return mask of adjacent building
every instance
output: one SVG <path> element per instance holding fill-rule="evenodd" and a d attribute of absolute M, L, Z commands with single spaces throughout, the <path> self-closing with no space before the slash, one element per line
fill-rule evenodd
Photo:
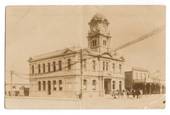
<path fill-rule="evenodd" d="M 136 90 L 140 90 L 144 93 L 142 94 L 153 94 L 164 93 L 165 91 L 165 87 L 160 78 L 160 75 L 159 77 L 154 74 L 151 74 L 148 70 L 141 68 L 137 67 L 133 67 L 131 71 L 126 71 L 125 74 L 125 88 L 126 90 L 130 90 L 134 89 L 134 90 L 138 89 Z"/>
<path fill-rule="evenodd" d="M 108 27 L 109 23 L 105 17 L 100 14 L 96 14 L 90 21 L 89 24 L 90 30 L 87 37 L 88 43 L 88 48 L 80 49 L 82 48 L 68 48 L 51 52 L 45 54 L 34 56 L 29 59 L 30 73 L 30 96 L 52 96 L 65 98 L 63 97 L 69 97 L 74 98 L 81 95 L 83 97 L 101 97 L 107 95 L 111 95 L 112 90 L 120 90 L 120 91 L 124 89 L 124 67 L 123 69 L 124 58 L 120 56 L 112 54 L 110 46 L 111 38 Z"/>

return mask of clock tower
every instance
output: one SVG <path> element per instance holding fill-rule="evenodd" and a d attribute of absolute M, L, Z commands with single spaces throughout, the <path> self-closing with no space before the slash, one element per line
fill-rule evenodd
<path fill-rule="evenodd" d="M 111 38 L 110 33 L 108 29 L 109 22 L 108 21 L 105 17 L 100 14 L 96 14 L 96 16 L 95 14 L 91 20 L 90 20 L 89 24 L 90 30 L 88 34 L 88 47 L 93 51 L 95 51 L 100 53 L 109 52 L 110 48 L 110 44 Z"/>

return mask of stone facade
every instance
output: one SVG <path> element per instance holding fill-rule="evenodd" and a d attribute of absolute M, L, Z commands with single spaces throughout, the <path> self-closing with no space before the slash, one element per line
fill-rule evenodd
<path fill-rule="evenodd" d="M 107 19 L 102 16 L 103 15 L 96 14 L 89 23 L 90 27 L 90 31 L 88 35 L 88 48 L 83 49 L 79 48 L 68 48 L 33 57 L 29 58 L 30 74 L 30 84 L 31 82 L 30 95 L 33 96 L 52 96 L 64 98 L 76 98 L 77 96 L 88 97 L 95 97 L 109 95 L 111 94 L 112 90 L 124 90 L 124 70 L 123 65 L 124 59 L 121 57 L 113 54 L 110 49 L 110 43 L 111 37 L 108 28 L 109 23 L 108 23 Z"/>

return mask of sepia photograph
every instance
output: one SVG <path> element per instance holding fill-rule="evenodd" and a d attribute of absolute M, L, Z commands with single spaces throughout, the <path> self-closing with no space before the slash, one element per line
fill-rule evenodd
<path fill-rule="evenodd" d="M 6 6 L 5 13 L 5 84 L 4 88 L 5 96 L 5 108 L 10 109 L 164 109 L 166 104 L 166 87 L 165 64 L 165 49 L 166 7 L 163 5 L 80 5 L 58 5 L 34 6 L 14 6 Z"/>

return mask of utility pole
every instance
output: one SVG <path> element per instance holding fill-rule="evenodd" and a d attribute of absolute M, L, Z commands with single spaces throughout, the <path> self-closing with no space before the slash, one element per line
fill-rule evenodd
<path fill-rule="evenodd" d="M 13 91 L 12 93 L 13 87 L 13 71 L 11 69 L 10 74 L 10 87 L 11 97 L 13 94 L 12 95 Z"/>
<path fill-rule="evenodd" d="M 82 84 L 83 70 L 83 58 L 82 49 L 80 49 L 80 75 L 81 73 L 80 78 L 80 95 L 79 97 L 81 100 L 82 96 Z"/>

